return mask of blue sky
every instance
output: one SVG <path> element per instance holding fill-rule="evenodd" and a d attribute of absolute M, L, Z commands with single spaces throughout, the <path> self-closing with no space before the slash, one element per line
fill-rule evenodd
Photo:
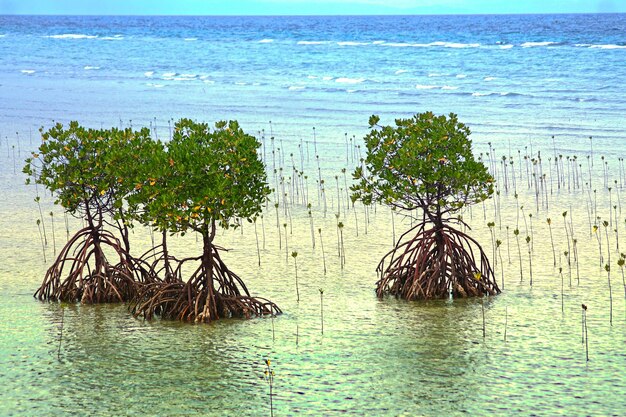
<path fill-rule="evenodd" d="M 606 12 L 626 12 L 626 0 L 320 0 L 156 0 L 0 0 L 0 14 L 99 14 L 182 15 L 280 15 L 375 14 L 440 14 L 525 13 L 583 13 Z"/>

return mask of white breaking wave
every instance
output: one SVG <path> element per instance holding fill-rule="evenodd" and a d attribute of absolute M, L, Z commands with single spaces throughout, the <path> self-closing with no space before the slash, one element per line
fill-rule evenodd
<path fill-rule="evenodd" d="M 455 90 L 459 88 L 460 87 L 455 86 L 451 86 L 445 85 L 440 88 L 443 90 Z"/>
<path fill-rule="evenodd" d="M 507 44 L 505 45 L 500 45 L 500 49 L 509 49 L 513 48 L 513 45 L 511 44 Z"/>
<path fill-rule="evenodd" d="M 440 73 L 430 73 L 429 72 L 428 77 L 440 77 L 445 76 L 448 74 Z"/>
<path fill-rule="evenodd" d="M 363 78 L 354 78 L 340 77 L 335 80 L 335 82 L 339 83 L 354 84 L 361 83 L 366 80 Z"/>
<path fill-rule="evenodd" d="M 326 41 L 298 41 L 297 44 L 300 45 L 316 45 L 327 44 L 330 42 Z"/>
<path fill-rule="evenodd" d="M 258 43 L 271 43 L 275 41 L 272 39 L 261 39 L 263 40 L 259 40 Z"/>
<path fill-rule="evenodd" d="M 540 42 L 525 42 L 520 45 L 521 46 L 526 48 L 529 47 L 534 47 L 547 46 L 552 45 L 558 43 L 556 42 L 547 41 L 544 41 Z"/>
<path fill-rule="evenodd" d="M 158 84 L 150 83 L 146 83 L 146 85 L 152 87 L 156 88 L 160 88 L 164 87 L 164 84 Z"/>
<path fill-rule="evenodd" d="M 599 49 L 626 49 L 626 45 L 607 44 L 605 45 L 591 45 L 590 48 Z"/>
<path fill-rule="evenodd" d="M 21 73 L 26 74 L 30 74 L 28 75 L 35 73 L 35 70 L 30 70 L 24 69 L 20 71 Z"/>
<path fill-rule="evenodd" d="M 320 78 L 314 75 L 308 75 L 307 78 L 310 79 L 317 79 Z"/>
<path fill-rule="evenodd" d="M 305 86 L 290 86 L 289 85 L 288 90 L 300 90 L 305 89 Z"/>
<path fill-rule="evenodd" d="M 196 41 L 199 39 L 194 37 L 190 37 L 188 38 L 184 38 L 184 41 Z"/>
<path fill-rule="evenodd" d="M 426 85 L 418 84 L 414 87 L 417 89 L 430 89 L 439 88 L 439 86 L 433 85 Z"/>
<path fill-rule="evenodd" d="M 94 39 L 99 37 L 96 35 L 76 34 L 61 34 L 57 35 L 49 35 L 44 37 L 55 39 Z"/>
<path fill-rule="evenodd" d="M 178 73 L 174 72 L 167 72 L 162 74 L 163 78 L 172 78 L 178 75 Z"/>
<path fill-rule="evenodd" d="M 337 45 L 344 46 L 358 46 L 367 45 L 370 43 L 366 42 L 362 42 L 348 41 L 344 41 L 340 42 L 337 42 Z"/>
<path fill-rule="evenodd" d="M 101 68 L 98 66 L 84 66 L 84 70 L 97 70 Z"/>
<path fill-rule="evenodd" d="M 152 77 L 154 73 L 154 71 L 146 71 L 145 73 L 144 71 L 144 76 L 148 77 Z"/>
<path fill-rule="evenodd" d="M 464 74 L 458 74 L 457 73 L 456 78 L 461 79 L 465 78 L 468 76 Z"/>
<path fill-rule="evenodd" d="M 325 81 L 329 81 L 333 80 L 333 77 L 329 76 L 326 76 L 322 77 L 322 80 Z"/>
<path fill-rule="evenodd" d="M 396 47 L 408 47 L 413 46 L 413 44 L 407 43 L 403 43 L 391 42 L 389 43 L 384 43 L 385 46 Z"/>
<path fill-rule="evenodd" d="M 123 35 L 114 35 L 113 37 L 109 36 L 101 38 L 103 40 L 122 40 L 124 39 Z"/>
<path fill-rule="evenodd" d="M 404 73 L 408 72 L 408 70 L 404 70 L 403 69 L 395 71 L 395 75 L 403 74 Z"/>
<path fill-rule="evenodd" d="M 496 77 L 488 76 L 489 77 L 484 77 L 483 80 L 486 81 L 492 81 L 496 79 Z"/>

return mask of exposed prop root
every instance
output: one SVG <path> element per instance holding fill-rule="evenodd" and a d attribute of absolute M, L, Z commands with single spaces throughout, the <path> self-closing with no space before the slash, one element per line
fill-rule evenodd
<path fill-rule="evenodd" d="M 174 277 L 180 277 L 183 264 L 189 261 L 201 261 L 200 265 L 186 283 L 178 279 L 174 280 L 150 283 L 144 286 L 133 303 L 131 310 L 136 317 L 142 316 L 146 319 L 152 319 L 156 314 L 162 318 L 198 322 L 209 322 L 222 318 L 238 317 L 247 318 L 254 316 L 271 315 L 281 314 L 281 310 L 274 303 L 262 298 L 251 297 L 244 283 L 238 276 L 228 269 L 221 259 L 217 248 L 213 246 L 211 257 L 212 263 L 207 264 L 202 257 L 184 259 L 177 263 L 174 273 Z"/>
<path fill-rule="evenodd" d="M 421 223 L 404 234 L 396 247 L 383 258 L 377 268 L 380 278 L 377 284 L 377 294 L 380 298 L 387 294 L 410 300 L 415 300 L 454 297 L 463 297 L 487 295 L 494 295 L 500 293 L 488 259 L 478 242 L 464 233 L 445 224 L 438 227 L 426 228 L 426 223 Z M 475 250 L 480 256 L 478 265 L 474 254 Z M 405 240 L 406 236 L 413 233 L 415 237 Z"/>
<path fill-rule="evenodd" d="M 33 295 L 40 300 L 91 303 L 120 302 L 130 300 L 136 296 L 140 284 L 134 280 L 133 269 L 128 256 L 117 239 L 110 233 L 106 231 L 100 231 L 95 235 L 93 229 L 88 227 L 80 230 L 67 242 L 52 265 L 47 271 L 40 288 Z M 113 249 L 120 261 L 115 265 L 109 264 L 103 251 L 102 247 Z"/>

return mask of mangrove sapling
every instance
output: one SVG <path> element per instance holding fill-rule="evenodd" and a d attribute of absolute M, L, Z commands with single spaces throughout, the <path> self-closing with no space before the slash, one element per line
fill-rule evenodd
<path fill-rule="evenodd" d="M 340 263 L 341 269 L 343 269 L 345 265 L 345 250 L 343 238 L 343 228 L 344 226 L 342 222 L 339 222 L 337 226 L 339 231 L 340 237 Z"/>
<path fill-rule="evenodd" d="M 39 232 L 42 249 L 42 253 L 43 257 L 44 265 L 47 263 L 45 251 L 45 247 L 44 240 L 42 233 L 41 227 L 41 223 L 40 219 L 37 219 L 36 222 L 38 229 Z"/>
<path fill-rule="evenodd" d="M 573 239 L 573 243 L 574 257 L 576 268 L 577 281 L 577 285 L 580 285 L 580 281 L 579 264 L 577 248 L 577 239 Z"/>
<path fill-rule="evenodd" d="M 288 247 L 288 241 L 286 229 L 287 227 L 287 223 L 283 223 L 284 232 L 285 240 L 285 245 L 286 263 L 288 263 L 288 256 L 289 252 Z"/>
<path fill-rule="evenodd" d="M 611 263 L 611 248 L 609 240 L 608 228 L 609 224 L 607 221 L 603 221 L 603 223 L 602 223 L 605 228 L 606 244 L 607 249 L 607 253 L 608 265 L 612 264 Z"/>
<path fill-rule="evenodd" d="M 517 246 L 518 250 L 518 254 L 520 270 L 520 284 L 523 280 L 523 269 L 522 264 L 521 249 L 519 239 L 519 229 L 516 228 L 513 232 L 516 238 Z"/>
<path fill-rule="evenodd" d="M 505 306 L 505 318 L 504 335 L 504 342 L 508 341 L 507 340 L 507 336 L 508 318 L 508 306 Z"/>
<path fill-rule="evenodd" d="M 207 124 L 194 122 L 188 119 L 182 119 L 176 123 L 174 135 L 167 149 L 167 163 L 160 166 L 159 182 L 164 184 L 156 189 L 151 203 L 147 204 L 147 216 L 154 216 L 158 226 L 173 233 L 195 232 L 202 240 L 202 254 L 180 260 L 176 271 L 182 271 L 183 265 L 189 263 L 198 265 L 187 281 L 157 282 L 144 286 L 134 301 L 133 314 L 149 319 L 158 314 L 163 318 L 197 322 L 208 322 L 227 317 L 245 317 L 276 314 L 282 312 L 275 304 L 265 299 L 252 297 L 241 278 L 231 271 L 222 260 L 220 254 L 224 250 L 214 243 L 217 227 L 224 229 L 239 227 L 238 219 L 246 219 L 250 222 L 260 214 L 264 202 L 270 192 L 266 182 L 265 168 L 256 151 L 260 145 L 256 138 L 243 132 L 236 121 L 216 123 L 213 130 Z"/>
<path fill-rule="evenodd" d="M 497 252 L 499 257 L 501 269 L 501 290 L 504 290 L 504 267 L 501 253 L 501 249 L 500 249 L 502 242 L 501 240 L 496 240 L 496 244 Z"/>
<path fill-rule="evenodd" d="M 456 115 L 439 116 L 427 111 L 407 119 L 397 119 L 394 126 L 380 126 L 378 115 L 369 118 L 370 131 L 364 138 L 367 148 L 367 156 L 362 166 L 355 168 L 354 177 L 357 182 L 352 186 L 353 198 L 362 201 L 366 207 L 378 202 L 408 212 L 421 209 L 424 218 L 401 236 L 395 248 L 386 254 L 378 265 L 377 296 L 388 294 L 407 299 L 423 299 L 488 295 L 500 293 L 488 258 L 477 241 L 450 224 L 455 223 L 463 225 L 454 215 L 466 206 L 483 202 L 493 193 L 493 178 L 483 163 L 476 160 L 472 152 L 469 128 L 458 121 Z M 476 273 L 480 273 L 481 279 L 474 279 Z M 478 260 L 473 256 L 479 254 Z"/>
<path fill-rule="evenodd" d="M 510 265 L 512 264 L 510 252 L 510 248 L 509 233 L 509 227 L 507 224 L 506 229 L 507 248 L 508 264 Z"/>
<path fill-rule="evenodd" d="M 605 264 L 605 269 L 607 273 L 608 286 L 609 290 L 610 310 L 610 324 L 612 327 L 612 310 L 613 312 L 612 303 L 612 291 L 610 275 L 610 266 L 609 264 Z"/>
<path fill-rule="evenodd" d="M 624 267 L 626 259 L 626 254 L 622 253 L 621 252 L 620 257 L 620 258 L 617 263 L 620 268 L 621 273 L 623 282 L 624 292 L 624 296 L 626 300 L 626 281 L 624 271 Z"/>
<path fill-rule="evenodd" d="M 298 253 L 297 251 L 293 251 L 291 254 L 291 255 L 294 259 L 295 273 L 295 279 L 296 289 L 297 301 L 299 304 L 300 299 L 299 294 L 298 275 L 297 259 Z"/>
<path fill-rule="evenodd" d="M 562 214 L 564 220 L 564 224 L 566 235 L 566 239 L 568 248 L 567 252 L 569 253 L 571 251 L 570 244 L 569 235 L 566 218 L 567 214 L 567 211 L 564 211 Z M 570 261 L 568 257 L 568 266 L 570 263 Z"/>
<path fill-rule="evenodd" d="M 526 238 L 526 242 L 528 247 L 529 265 L 530 283 L 531 288 L 533 283 L 532 263 L 532 255 L 531 242 L 531 238 L 532 237 L 528 236 Z"/>
<path fill-rule="evenodd" d="M 310 227 L 311 239 L 312 244 L 312 248 L 315 249 L 315 245 L 314 228 L 313 219 L 312 215 L 311 204 L 309 203 L 307 204 Z"/>
<path fill-rule="evenodd" d="M 582 304 L 582 325 L 584 332 L 584 339 L 586 355 L 586 360 L 588 363 L 589 359 L 588 340 L 587 322 L 586 318 L 587 306 L 584 304 Z"/>
<path fill-rule="evenodd" d="M 552 231 L 551 226 L 551 218 L 547 218 L 547 223 L 549 227 L 550 237 L 551 244 L 553 257 L 553 266 L 556 267 L 556 260 L 555 249 L 554 244 Z"/>
<path fill-rule="evenodd" d="M 322 237 L 322 232 L 321 228 L 318 228 L 318 231 L 320 239 L 320 243 L 322 255 L 324 272 L 324 275 L 326 275 L 327 270 L 326 268 L 325 255 Z"/>
<path fill-rule="evenodd" d="M 323 296 L 324 292 L 323 288 L 319 288 L 320 296 L 320 311 L 321 329 L 321 333 L 323 336 L 324 332 L 324 324 L 323 305 Z"/>
<path fill-rule="evenodd" d="M 275 373 L 271 366 L 271 361 L 268 357 L 265 361 L 266 368 L 264 372 L 264 376 L 265 380 L 268 384 L 269 388 L 269 398 L 270 412 L 270 416 L 273 417 L 273 389 Z"/>

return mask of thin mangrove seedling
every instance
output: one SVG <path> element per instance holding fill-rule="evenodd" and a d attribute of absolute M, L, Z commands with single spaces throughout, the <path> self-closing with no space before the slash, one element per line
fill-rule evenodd
<path fill-rule="evenodd" d="M 318 227 L 318 231 L 320 239 L 320 243 L 323 261 L 324 274 L 328 273 L 327 272 L 326 264 L 325 259 L 325 255 L 322 237 L 322 229 Z"/>
<path fill-rule="evenodd" d="M 532 259 L 532 253 L 531 238 L 532 237 L 528 236 L 526 238 L 526 242 L 528 247 L 529 263 L 530 283 L 531 288 L 533 284 Z"/>
<path fill-rule="evenodd" d="M 47 263 L 45 251 L 45 247 L 44 240 L 42 233 L 41 226 L 41 220 L 37 218 L 36 222 L 40 236 L 44 265 Z"/>
<path fill-rule="evenodd" d="M 297 301 L 299 304 L 300 299 L 299 294 L 298 275 L 297 259 L 298 253 L 297 251 L 293 251 L 291 254 L 291 255 L 294 259 L 295 271 L 295 281 L 296 287 Z"/>
<path fill-rule="evenodd" d="M 622 253 L 621 252 L 620 257 L 620 258 L 617 263 L 620 268 L 623 282 L 624 292 L 624 296 L 626 300 L 626 280 L 624 272 L 624 267 L 626 258 L 626 254 Z"/>
<path fill-rule="evenodd" d="M 505 306 L 505 318 L 504 335 L 504 342 L 508 341 L 507 340 L 507 336 L 508 318 L 508 306 Z"/>
<path fill-rule="evenodd" d="M 567 211 L 564 211 L 562 214 L 564 222 L 565 231 L 566 233 L 566 237 L 568 248 L 568 253 L 571 251 L 569 238 L 569 234 L 567 224 L 566 218 L 567 214 Z M 568 257 L 568 266 L 570 263 L 570 261 Z"/>
<path fill-rule="evenodd" d="M 586 318 L 587 308 L 586 304 L 582 304 L 582 318 L 584 334 L 584 338 L 586 355 L 586 360 L 588 363 L 589 359 L 588 338 L 587 322 Z"/>
<path fill-rule="evenodd" d="M 556 259 L 554 243 L 552 230 L 551 226 L 552 220 L 551 222 L 551 218 L 547 218 L 547 223 L 549 227 L 550 237 L 551 244 L 553 257 L 553 266 L 556 267 Z"/>
<path fill-rule="evenodd" d="M 562 267 L 559 267 L 559 272 L 561 279 L 561 298 L 562 314 L 564 314 L 564 279 L 562 271 Z"/>
<path fill-rule="evenodd" d="M 515 228 L 517 229 L 514 229 L 513 234 L 515 235 L 517 244 L 520 272 L 520 282 L 524 281 L 523 280 L 523 271 L 522 262 L 521 249 L 519 239 L 519 229 Z"/>
<path fill-rule="evenodd" d="M 284 232 L 285 242 L 285 246 L 286 262 L 288 263 L 289 250 L 288 247 L 287 228 L 287 223 L 283 223 Z"/>
<path fill-rule="evenodd" d="M 496 245 L 497 251 L 499 258 L 501 270 L 501 290 L 504 290 L 504 267 L 501 252 L 501 248 L 502 241 L 500 240 L 496 240 Z"/>
<path fill-rule="evenodd" d="M 269 398 L 270 412 L 270 416 L 273 417 L 274 413 L 273 412 L 273 397 L 274 395 L 273 390 L 275 373 L 271 365 L 271 361 L 268 357 L 265 361 L 264 380 L 268 383 L 269 389 Z"/>
<path fill-rule="evenodd" d="M 324 292 L 323 288 L 319 288 L 320 296 L 320 309 L 321 329 L 321 333 L 323 336 L 324 332 L 324 324 L 323 305 L 323 296 Z"/>

